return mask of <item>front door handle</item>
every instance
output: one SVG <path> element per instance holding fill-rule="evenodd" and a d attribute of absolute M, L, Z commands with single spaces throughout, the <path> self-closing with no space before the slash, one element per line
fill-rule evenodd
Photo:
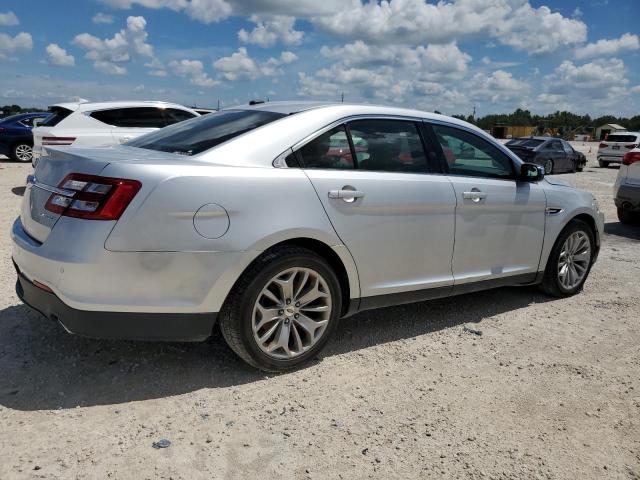
<path fill-rule="evenodd" d="M 341 199 L 348 203 L 353 203 L 356 199 L 364 197 L 364 192 L 354 189 L 344 188 L 339 190 L 330 190 L 328 193 L 328 197 L 331 199 Z"/>
<path fill-rule="evenodd" d="M 475 203 L 479 203 L 479 202 L 487 197 L 487 194 L 476 189 L 472 189 L 474 190 L 467 192 L 463 192 L 463 199 L 471 200 Z"/>

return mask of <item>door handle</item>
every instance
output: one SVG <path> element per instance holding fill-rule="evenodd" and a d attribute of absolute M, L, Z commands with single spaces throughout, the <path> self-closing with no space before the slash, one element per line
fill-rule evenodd
<path fill-rule="evenodd" d="M 352 189 L 348 189 L 344 188 L 339 190 L 330 190 L 328 193 L 328 197 L 331 199 L 341 199 L 348 203 L 353 203 L 356 199 L 361 198 L 365 196 L 364 192 L 358 190 Z"/>
<path fill-rule="evenodd" d="M 474 190 L 467 192 L 463 192 L 463 199 L 466 199 L 471 200 L 475 203 L 479 203 L 479 202 L 487 197 L 487 194 L 478 190 Z"/>

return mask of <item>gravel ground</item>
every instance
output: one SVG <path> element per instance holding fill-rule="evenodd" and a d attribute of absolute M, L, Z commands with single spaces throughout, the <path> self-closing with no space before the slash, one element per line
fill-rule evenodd
<path fill-rule="evenodd" d="M 640 479 L 640 228 L 622 227 L 616 219 L 611 190 L 617 170 L 595 168 L 595 144 L 576 144 L 586 152 L 591 148 L 587 170 L 562 177 L 596 194 L 608 218 L 602 251 L 582 294 L 563 300 L 550 299 L 533 288 L 507 288 L 449 299 L 366 312 L 343 322 L 322 359 L 300 371 L 269 377 L 243 366 L 217 336 L 204 344 L 174 344 L 98 341 L 74 337 L 19 303 L 14 292 L 15 277 L 10 258 L 9 227 L 19 211 L 21 189 L 30 167 L 0 160 L 0 290 L 0 478 L 162 478 L 185 479 L 311 478 L 315 479 L 400 478 L 599 478 Z M 172 441 L 167 449 L 152 449 L 152 443 L 163 438 Z M 479 336 L 464 330 L 465 325 L 484 333 Z"/>

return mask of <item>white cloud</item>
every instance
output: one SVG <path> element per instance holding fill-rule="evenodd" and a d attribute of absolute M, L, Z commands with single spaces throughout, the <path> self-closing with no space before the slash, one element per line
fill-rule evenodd
<path fill-rule="evenodd" d="M 127 21 L 127 27 L 115 34 L 113 38 L 102 40 L 88 33 L 83 33 L 76 36 L 73 41 L 75 45 L 86 50 L 86 58 L 94 61 L 94 67 L 104 73 L 116 75 L 126 74 L 125 64 L 130 61 L 133 56 L 140 56 L 154 59 L 154 50 L 152 45 L 146 42 L 148 35 L 146 31 L 146 20 L 140 16 L 128 16 Z"/>
<path fill-rule="evenodd" d="M 631 93 L 640 93 L 640 85 L 633 86 L 630 90 Z"/>
<path fill-rule="evenodd" d="M 0 33 L 0 58 L 6 58 L 8 54 L 14 53 L 21 50 L 31 50 L 33 47 L 33 41 L 31 35 L 28 33 L 22 32 L 13 37 L 3 33 Z"/>
<path fill-rule="evenodd" d="M 219 84 L 220 82 L 209 77 L 204 70 L 204 66 L 202 62 L 198 60 L 189 60 L 186 59 L 178 61 L 173 61 L 169 63 L 169 67 L 175 75 L 183 77 L 189 78 L 191 84 L 203 87 L 213 87 Z"/>
<path fill-rule="evenodd" d="M 139 93 L 143 92 L 145 89 L 145 85 L 143 84 L 138 84 L 133 90 L 134 92 Z"/>
<path fill-rule="evenodd" d="M 523 100 L 527 97 L 531 87 L 526 81 L 514 78 L 512 74 L 503 70 L 495 70 L 489 75 L 479 72 L 474 75 L 467 86 L 467 90 L 474 99 L 490 101 L 494 103 L 499 102 Z"/>
<path fill-rule="evenodd" d="M 614 55 L 622 51 L 635 50 L 640 49 L 640 39 L 637 34 L 625 33 L 618 39 L 613 39 L 609 40 L 605 39 L 601 39 L 594 43 L 590 43 L 583 47 L 576 49 L 575 56 L 579 59 L 601 56 L 609 56 Z"/>
<path fill-rule="evenodd" d="M 112 24 L 114 21 L 114 16 L 112 15 L 106 14 L 102 12 L 99 12 L 92 17 L 92 22 L 96 24 Z"/>
<path fill-rule="evenodd" d="M 53 43 L 46 46 L 46 51 L 49 57 L 50 62 L 55 65 L 62 66 L 75 66 L 75 59 L 72 55 L 68 54 L 66 50 L 62 48 L 58 45 Z"/>
<path fill-rule="evenodd" d="M 279 41 L 286 45 L 296 45 L 300 43 L 305 33 L 294 29 L 295 17 L 278 15 L 264 18 L 258 15 L 252 15 L 249 20 L 257 25 L 251 32 L 241 29 L 238 33 L 239 40 L 244 43 L 255 44 L 265 48 L 273 45 Z"/>
<path fill-rule="evenodd" d="M 616 57 L 609 59 L 598 59 L 582 65 L 576 65 L 571 61 L 563 61 L 551 74 L 544 76 L 544 82 L 546 89 L 546 93 L 561 95 L 574 99 L 578 102 L 584 103 L 587 98 L 589 102 L 604 98 L 617 98 L 628 93 L 626 87 L 630 81 L 626 78 L 626 70 L 624 62 Z"/>
<path fill-rule="evenodd" d="M 17 16 L 11 11 L 4 13 L 0 13 L 0 26 L 14 26 L 19 25 L 19 20 Z"/>
<path fill-rule="evenodd" d="M 238 50 L 228 57 L 221 57 L 213 63 L 213 67 L 219 72 L 219 77 L 225 80 L 232 81 L 243 79 L 247 79 L 254 80 L 260 77 L 267 76 L 274 76 L 282 74 L 282 70 L 278 67 L 295 61 L 299 58 L 292 52 L 286 51 L 282 52 L 279 58 L 272 57 L 263 62 L 257 61 L 249 56 L 247 49 L 241 46 Z"/>

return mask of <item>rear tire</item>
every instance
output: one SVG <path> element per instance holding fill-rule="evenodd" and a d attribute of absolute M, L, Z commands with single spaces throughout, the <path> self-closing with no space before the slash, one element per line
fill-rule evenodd
<path fill-rule="evenodd" d="M 605 161 L 598 160 L 600 161 L 598 161 L 600 168 L 608 168 L 609 164 L 609 162 Z"/>
<path fill-rule="evenodd" d="M 552 160 L 550 159 L 549 159 L 545 161 L 544 166 L 545 171 L 545 175 L 549 175 L 553 173 L 554 164 Z"/>
<path fill-rule="evenodd" d="M 222 334 L 230 348 L 242 359 L 250 365 L 261 370 L 275 372 L 293 369 L 314 357 L 321 351 L 336 329 L 341 315 L 342 302 L 340 285 L 337 276 L 327 262 L 313 251 L 298 246 L 285 246 L 266 252 L 252 263 L 239 279 L 226 300 L 218 317 Z M 321 293 L 314 301 L 306 302 L 317 291 Z M 290 280 L 293 296 L 286 291 Z"/>
<path fill-rule="evenodd" d="M 31 163 L 33 156 L 33 152 L 32 145 L 27 143 L 21 142 L 16 144 L 11 148 L 10 157 L 12 160 L 23 163 Z"/>
<path fill-rule="evenodd" d="M 618 206 L 617 211 L 617 215 L 620 223 L 625 224 L 632 224 L 639 223 L 640 218 L 640 214 Z"/>
<path fill-rule="evenodd" d="M 581 220 L 572 220 L 559 235 L 550 253 L 542 282 L 540 286 L 544 292 L 555 297 L 562 298 L 571 296 L 581 291 L 590 272 L 595 252 L 595 243 L 594 234 L 589 226 Z"/>

